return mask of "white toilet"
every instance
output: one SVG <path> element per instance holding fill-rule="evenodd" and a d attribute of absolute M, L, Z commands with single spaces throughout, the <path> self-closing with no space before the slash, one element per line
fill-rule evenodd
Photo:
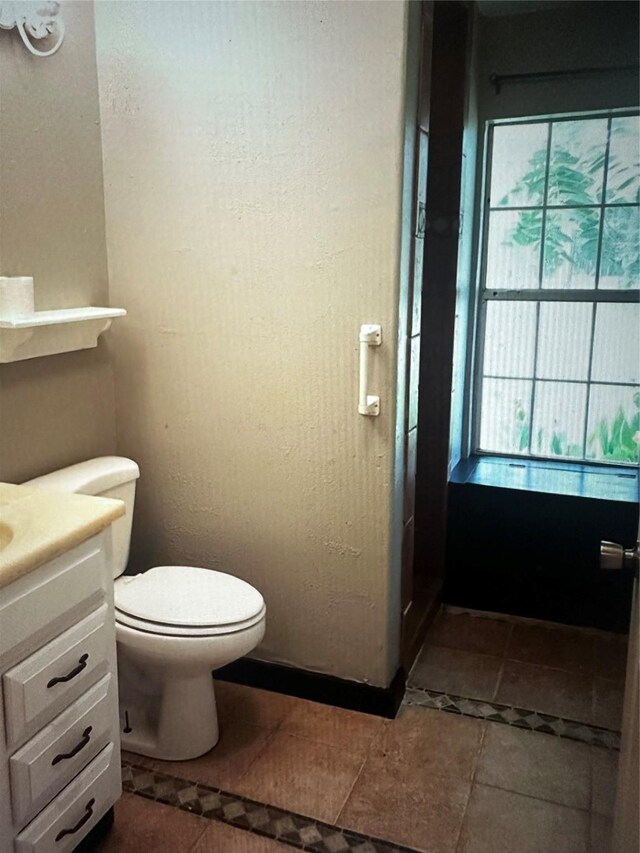
<path fill-rule="evenodd" d="M 237 659 L 254 649 L 264 637 L 266 609 L 262 595 L 249 584 L 228 574 L 204 568 L 181 566 L 159 566 L 137 575 L 121 577 L 128 562 L 138 465 L 131 460 L 120 457 L 101 457 L 77 464 L 30 481 L 24 484 L 53 491 L 71 492 L 121 499 L 126 503 L 127 514 L 112 525 L 112 550 L 118 659 L 122 746 L 126 750 L 166 760 L 185 760 L 204 754 L 218 742 L 218 727 L 212 671 Z"/>

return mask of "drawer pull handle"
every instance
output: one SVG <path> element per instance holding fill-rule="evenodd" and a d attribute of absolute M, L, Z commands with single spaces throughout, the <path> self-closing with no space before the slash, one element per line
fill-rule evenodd
<path fill-rule="evenodd" d="M 79 753 L 89 742 L 92 729 L 92 726 L 88 726 L 84 731 L 82 735 L 82 739 L 80 741 L 70 752 L 58 754 L 52 761 L 51 764 L 53 766 L 63 760 L 70 759 Z"/>
<path fill-rule="evenodd" d="M 61 830 L 55 837 L 56 843 L 66 836 L 74 834 L 81 829 L 84 824 L 93 816 L 93 807 L 95 804 L 95 798 L 92 798 L 85 807 L 86 812 L 83 816 L 73 828 Z"/>
<path fill-rule="evenodd" d="M 65 676 L 52 678 L 47 684 L 47 688 L 51 688 L 57 684 L 67 682 L 71 680 L 79 674 L 87 666 L 87 662 L 89 655 L 85 653 L 80 658 L 77 666 L 73 669 Z"/>

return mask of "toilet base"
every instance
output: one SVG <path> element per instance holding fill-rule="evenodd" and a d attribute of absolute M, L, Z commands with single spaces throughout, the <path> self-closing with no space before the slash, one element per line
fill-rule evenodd
<path fill-rule="evenodd" d="M 154 758 L 171 761 L 188 760 L 203 755 L 218 743 L 219 731 L 213 681 L 210 673 L 194 677 L 150 683 L 148 678 L 141 682 L 139 670 L 133 671 L 121 661 L 119 682 L 120 692 L 121 745 L 124 750 Z"/>
<path fill-rule="evenodd" d="M 260 621 L 245 629 L 230 633 L 209 635 L 188 635 L 154 634 L 116 621 L 116 631 L 122 743 L 124 749 L 154 758 L 172 761 L 183 761 L 203 755 L 216 745 L 219 733 L 212 671 L 233 661 L 254 649 L 264 636 L 265 620 L 263 615 Z"/>

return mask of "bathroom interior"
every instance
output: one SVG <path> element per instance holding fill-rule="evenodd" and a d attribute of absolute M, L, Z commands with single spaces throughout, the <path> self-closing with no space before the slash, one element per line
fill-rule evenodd
<path fill-rule="evenodd" d="M 640 437 L 640 164 L 638 4 L 629 0 L 264 0 L 20 0 L 0 6 L 0 853 L 128 853 L 274 853 L 292 848 L 327 853 L 638 853 L 638 532 Z"/>

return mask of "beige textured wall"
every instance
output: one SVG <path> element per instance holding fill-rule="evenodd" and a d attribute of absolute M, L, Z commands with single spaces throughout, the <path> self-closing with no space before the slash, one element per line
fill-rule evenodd
<path fill-rule="evenodd" d="M 108 303 L 101 149 L 92 2 L 64 2 L 62 11 L 68 31 L 59 53 L 45 60 L 29 55 L 16 31 L 0 33 L 0 275 L 33 275 L 36 283 L 36 309 Z M 96 350 L 53 356 L 0 366 L 0 479 L 17 482 L 90 456 L 114 452 L 115 446 L 114 379 L 104 343 Z"/>
<path fill-rule="evenodd" d="M 134 564 L 177 562 L 227 570 L 257 585 L 268 602 L 268 629 L 259 657 L 381 685 L 388 683 L 397 660 L 398 578 L 390 568 L 399 262 L 401 204 L 406 7 L 402 2 L 222 3 L 166 2 L 156 5 L 133 2 L 100 2 L 96 14 L 111 301 L 130 312 L 112 333 L 117 383 L 118 450 L 138 460 L 142 471 L 134 529 Z M 382 396 L 382 416 L 373 420 L 357 415 L 357 334 L 361 322 L 382 322 L 385 344 L 372 355 L 376 368 L 370 387 Z"/>

